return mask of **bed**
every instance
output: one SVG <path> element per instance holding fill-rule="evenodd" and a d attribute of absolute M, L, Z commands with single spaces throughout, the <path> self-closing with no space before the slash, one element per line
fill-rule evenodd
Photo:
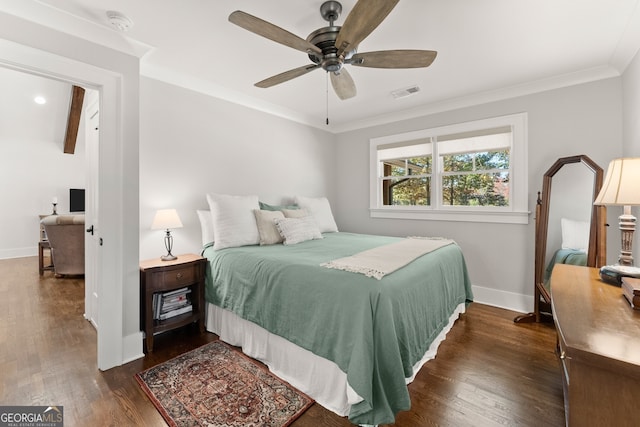
<path fill-rule="evenodd" d="M 409 264 L 378 280 L 362 274 L 328 268 L 320 264 L 398 242 L 401 238 L 340 232 L 323 232 L 320 237 L 294 244 L 250 245 L 217 249 L 208 244 L 201 253 L 209 260 L 206 275 L 207 329 L 233 345 L 241 346 L 246 354 L 264 362 L 274 373 L 309 395 L 322 405 L 357 424 L 366 425 L 393 423 L 397 412 L 411 408 L 407 386 L 423 364 L 434 357 L 438 346 L 472 298 L 471 287 L 462 251 L 454 242 L 417 258 Z"/>
<path fill-rule="evenodd" d="M 437 238 L 401 238 L 339 232 L 326 197 L 295 197 L 291 204 L 274 206 L 261 203 L 256 195 L 238 196 L 211 193 L 206 195 L 210 211 L 198 211 L 202 231 L 203 255 L 209 260 L 206 272 L 207 329 L 232 345 L 241 346 L 244 353 L 265 363 L 270 370 L 313 398 L 321 405 L 362 425 L 393 423 L 397 412 L 411 408 L 407 386 L 423 364 L 435 356 L 438 346 L 472 298 L 471 286 L 462 252 L 455 242 Z M 412 253 L 414 247 L 427 250 Z"/>

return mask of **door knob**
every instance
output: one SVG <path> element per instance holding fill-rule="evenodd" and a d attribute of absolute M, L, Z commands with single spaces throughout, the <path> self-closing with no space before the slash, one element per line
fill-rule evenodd
<path fill-rule="evenodd" d="M 86 232 L 91 234 L 92 236 L 94 233 L 94 227 L 92 224 L 91 227 L 87 229 L 86 228 Z"/>

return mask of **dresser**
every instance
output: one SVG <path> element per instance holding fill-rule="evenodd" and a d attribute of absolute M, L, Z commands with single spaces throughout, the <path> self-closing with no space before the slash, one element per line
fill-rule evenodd
<path fill-rule="evenodd" d="M 566 420 L 568 426 L 636 426 L 640 423 L 637 412 L 640 405 L 640 310 L 634 310 L 623 296 L 621 288 L 604 283 L 599 278 L 598 269 L 560 264 L 555 266 L 551 278 L 551 290 L 553 315 L 558 335 L 558 351 L 562 366 Z"/>

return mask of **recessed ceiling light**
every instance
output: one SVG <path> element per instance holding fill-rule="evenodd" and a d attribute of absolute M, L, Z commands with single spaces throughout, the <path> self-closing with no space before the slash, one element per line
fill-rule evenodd
<path fill-rule="evenodd" d="M 46 99 L 42 96 L 37 96 L 34 98 L 34 102 L 36 102 L 38 104 L 42 105 L 46 103 Z"/>

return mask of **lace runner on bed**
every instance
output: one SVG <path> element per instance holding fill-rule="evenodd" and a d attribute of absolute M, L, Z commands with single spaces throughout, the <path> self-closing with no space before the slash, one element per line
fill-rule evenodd
<path fill-rule="evenodd" d="M 320 265 L 324 267 L 362 274 L 380 280 L 385 276 L 403 267 L 419 257 L 442 247 L 456 243 L 452 240 L 439 237 L 423 237 L 411 236 L 406 239 L 393 243 L 360 252 L 351 256 L 340 258 Z"/>

